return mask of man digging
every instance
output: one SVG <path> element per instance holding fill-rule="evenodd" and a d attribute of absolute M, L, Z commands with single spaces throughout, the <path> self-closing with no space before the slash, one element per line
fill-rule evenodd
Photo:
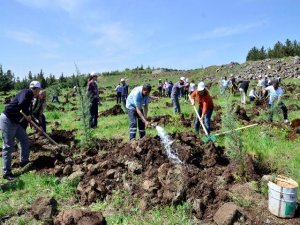
<path fill-rule="evenodd" d="M 149 95 L 151 90 L 151 86 L 150 84 L 146 84 L 146 85 L 136 87 L 132 90 L 127 99 L 126 103 L 126 107 L 129 118 L 130 124 L 130 129 L 129 133 L 130 139 L 131 140 L 136 138 L 137 125 L 138 125 L 140 138 L 144 137 L 146 133 L 145 134 L 145 130 L 146 126 L 150 123 L 147 120 L 148 106 L 150 98 Z M 143 106 L 144 110 L 142 108 Z"/>

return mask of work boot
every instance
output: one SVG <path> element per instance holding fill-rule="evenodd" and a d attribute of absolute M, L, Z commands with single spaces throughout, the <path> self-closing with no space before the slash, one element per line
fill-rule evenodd
<path fill-rule="evenodd" d="M 17 178 L 11 173 L 7 174 L 5 174 L 3 175 L 3 179 L 5 179 L 11 181 L 15 180 Z"/>

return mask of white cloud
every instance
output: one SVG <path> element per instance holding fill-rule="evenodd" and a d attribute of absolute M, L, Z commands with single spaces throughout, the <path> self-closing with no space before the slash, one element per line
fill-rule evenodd
<path fill-rule="evenodd" d="M 31 45 L 41 46 L 47 48 L 58 48 L 59 46 L 57 43 L 42 36 L 38 34 L 31 31 L 21 31 L 17 30 L 19 31 L 7 31 L 5 32 L 5 36 L 15 41 L 26 44 Z"/>
<path fill-rule="evenodd" d="M 257 28 L 264 26 L 266 23 L 266 21 L 261 21 L 259 22 L 246 24 L 242 25 L 230 26 L 219 27 L 209 31 L 200 34 L 194 35 L 192 38 L 191 36 L 191 40 L 196 40 L 213 39 L 225 37 L 235 35 L 249 32 Z"/>
<path fill-rule="evenodd" d="M 107 24 L 100 26 L 89 26 L 88 28 L 88 32 L 90 32 L 95 37 L 92 41 L 93 44 L 104 49 L 106 52 L 106 54 L 112 54 L 117 51 L 120 50 L 126 50 L 130 49 L 131 50 L 135 49 L 135 45 L 134 44 L 135 40 L 134 36 L 130 30 L 129 29 L 125 29 L 123 25 L 119 23 L 109 23 L 111 24 Z"/>

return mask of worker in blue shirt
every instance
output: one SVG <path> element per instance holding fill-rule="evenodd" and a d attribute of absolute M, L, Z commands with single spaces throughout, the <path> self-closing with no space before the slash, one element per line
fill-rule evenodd
<path fill-rule="evenodd" d="M 132 90 L 127 99 L 126 103 L 126 107 L 129 118 L 130 124 L 130 140 L 135 139 L 136 137 L 137 125 L 138 125 L 140 137 L 141 138 L 145 136 L 145 128 L 150 123 L 147 121 L 148 105 L 150 101 L 149 95 L 151 91 L 151 85 L 149 84 L 144 84 L 146 85 L 136 87 Z"/>

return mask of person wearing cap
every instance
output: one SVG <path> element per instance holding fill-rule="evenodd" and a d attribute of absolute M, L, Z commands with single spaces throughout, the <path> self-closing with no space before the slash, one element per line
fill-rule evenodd
<path fill-rule="evenodd" d="M 15 96 L 9 104 L 7 104 L 3 112 L 0 116 L 0 128 L 2 131 L 2 136 L 3 146 L 2 150 L 3 170 L 3 178 L 8 180 L 12 180 L 15 178 L 12 172 L 11 167 L 11 162 L 12 158 L 11 156 L 14 146 L 14 140 L 15 138 L 19 140 L 18 147 L 20 150 L 20 166 L 23 167 L 29 163 L 29 157 L 30 153 L 29 148 L 29 141 L 28 136 L 26 132 L 26 128 L 21 125 L 25 121 L 31 121 L 31 114 L 32 102 L 33 98 L 38 96 L 41 86 L 40 82 L 36 81 L 32 81 L 29 86 L 29 89 L 22 90 Z M 20 111 L 21 111 L 27 116 L 23 116 Z"/>
<path fill-rule="evenodd" d="M 174 112 L 177 113 L 181 113 L 181 110 L 179 102 L 179 98 L 181 90 L 181 89 L 184 85 L 185 79 L 184 77 L 181 77 L 179 81 L 174 84 L 172 88 L 171 97 L 173 105 Z"/>
<path fill-rule="evenodd" d="M 129 87 L 125 80 L 125 78 L 123 78 L 120 80 L 122 85 L 122 90 L 121 97 L 124 108 L 126 109 L 126 102 L 128 95 L 129 91 Z"/>
<path fill-rule="evenodd" d="M 208 90 L 205 87 L 205 86 L 204 82 L 200 82 L 198 85 L 197 90 L 194 91 L 190 96 L 191 104 L 195 106 L 195 99 L 199 105 L 198 113 L 200 117 L 200 120 L 202 120 L 206 129 L 209 135 L 211 129 L 210 125 L 211 121 L 211 117 L 213 112 L 214 106 L 212 98 L 209 94 Z M 195 131 L 198 133 L 200 129 L 200 122 L 198 117 L 196 115 L 195 124 Z"/>
<path fill-rule="evenodd" d="M 282 112 L 283 112 L 284 122 L 287 123 L 288 123 L 288 110 L 284 103 L 281 100 L 282 97 L 284 93 L 283 89 L 279 86 L 279 84 L 278 80 L 274 80 L 273 82 L 272 80 L 272 85 L 269 86 L 262 90 L 264 95 L 268 90 L 269 94 L 269 100 L 268 105 L 270 110 L 269 111 L 269 121 L 272 122 L 273 122 L 273 115 L 274 109 L 276 106 L 280 108 L 281 108 Z"/>
<path fill-rule="evenodd" d="M 129 136 L 130 140 L 135 139 L 136 137 L 137 126 L 138 126 L 140 138 L 144 137 L 146 133 L 145 129 L 149 123 L 147 120 L 148 109 L 148 105 L 150 101 L 150 97 L 149 97 L 151 90 L 151 85 L 149 84 L 144 84 L 146 85 L 136 87 L 132 90 L 128 97 L 126 101 L 126 107 L 129 118 L 130 124 Z"/>
<path fill-rule="evenodd" d="M 117 101 L 117 105 L 120 104 L 121 104 L 122 89 L 122 85 L 121 87 L 120 83 L 116 86 L 115 90 L 117 93 L 116 99 Z"/>
<path fill-rule="evenodd" d="M 90 128 L 95 128 L 97 127 L 98 113 L 99 96 L 99 92 L 97 84 L 97 74 L 93 72 L 90 77 L 88 82 L 87 85 L 88 96 L 90 100 L 90 124 L 89 122 Z"/>

